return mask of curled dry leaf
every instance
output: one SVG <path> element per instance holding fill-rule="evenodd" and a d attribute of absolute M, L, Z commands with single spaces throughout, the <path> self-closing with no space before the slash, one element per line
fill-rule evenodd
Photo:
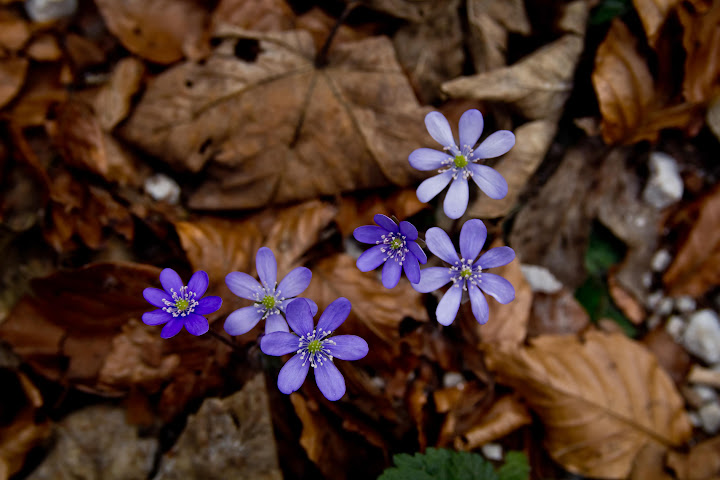
<path fill-rule="evenodd" d="M 396 59 L 391 43 L 384 36 L 339 45 L 330 51 L 327 66 L 319 69 L 314 66 L 315 54 L 312 40 L 308 32 L 298 31 L 262 34 L 227 28 L 224 32 L 227 38 L 204 64 L 185 63 L 167 71 L 155 79 L 123 129 L 125 137 L 177 168 L 199 171 L 209 162 L 208 177 L 190 197 L 190 207 L 206 209 L 244 209 L 313 198 L 359 189 L 392 185 L 407 186 L 421 178 L 419 172 L 411 168 L 406 157 L 426 135 L 421 119 L 427 110 L 420 107 Z"/>
<path fill-rule="evenodd" d="M 590 316 L 569 290 L 562 288 L 559 292 L 549 294 L 538 292 L 534 294 L 531 313 L 528 323 L 528 336 L 535 337 L 544 335 L 573 334 L 579 333 L 590 325 Z"/>
<path fill-rule="evenodd" d="M 284 0 L 221 0 L 211 15 L 211 29 L 213 33 L 221 32 L 224 24 L 244 29 L 263 32 L 291 30 L 294 26 L 296 18 L 294 12 Z"/>
<path fill-rule="evenodd" d="M 26 21 L 8 9 L 2 9 L 0 12 L 0 52 L 6 50 L 12 52 L 16 52 L 22 49 L 29 39 L 31 35 L 30 27 Z"/>
<path fill-rule="evenodd" d="M 670 469 L 674 471 L 678 479 L 683 480 L 709 480 L 717 478 L 720 473 L 720 437 L 717 436 L 700 443 L 691 448 L 689 453 L 685 454 L 671 451 L 668 455 L 666 464 Z"/>
<path fill-rule="evenodd" d="M 207 12 L 199 3 L 192 0 L 158 0 L 150 2 L 139 0 L 97 0 L 96 3 L 109 29 L 127 49 L 141 57 L 160 64 L 169 64 L 186 57 L 196 59 L 202 57 L 205 49 L 203 42 Z"/>
<path fill-rule="evenodd" d="M 690 225 L 682 224 L 678 225 L 678 230 L 687 232 L 686 237 L 681 241 L 679 250 L 674 257 L 670 266 L 663 276 L 663 281 L 670 296 L 690 295 L 697 298 L 720 283 L 720 271 L 717 267 L 720 263 L 720 238 L 717 234 L 720 229 L 720 185 L 716 185 L 710 192 L 688 207 L 680 214 L 680 218 L 693 219 Z"/>
<path fill-rule="evenodd" d="M 93 107 L 100 125 L 104 131 L 109 132 L 119 123 L 126 118 L 130 110 L 132 97 L 139 91 L 145 68 L 142 62 L 133 57 L 127 57 L 119 61 L 115 67 L 109 82 L 102 86 L 95 99 Z"/>
<path fill-rule="evenodd" d="M 498 381 L 516 389 L 543 421 L 547 435 L 544 443 L 552 457 L 569 471 L 586 476 L 619 479 L 627 477 L 638 454 L 649 442 L 678 447 L 690 438 L 692 429 L 684 409 L 683 401 L 671 380 L 659 365 L 655 357 L 639 344 L 620 334 L 607 334 L 590 331 L 581 342 L 576 336 L 544 336 L 531 341 L 528 347 L 504 345 L 487 350 L 488 367 L 497 372 Z"/>
<path fill-rule="evenodd" d="M 501 438 L 523 426 L 532 423 L 532 418 L 526 406 L 512 395 L 506 395 L 496 400 L 479 421 L 465 430 L 461 436 L 455 438 L 454 447 L 459 450 L 472 450 L 485 444 Z"/>
<path fill-rule="evenodd" d="M 414 22 L 421 22 L 431 13 L 437 2 L 430 0 L 363 0 L 361 6 L 369 8 L 400 18 Z M 343 0 L 347 3 L 355 2 L 355 0 Z"/>
<path fill-rule="evenodd" d="M 720 85 L 717 78 L 720 74 L 720 3 L 713 1 L 708 9 L 691 9 L 684 5 L 678 8 L 679 19 L 684 28 L 683 37 L 683 46 L 686 52 L 685 67 L 685 77 L 683 81 L 683 95 L 689 103 L 706 104 L 720 93 Z"/>
<path fill-rule="evenodd" d="M 469 0 L 466 5 L 471 37 L 470 47 L 475 67 L 478 72 L 485 72 L 506 66 L 506 55 L 508 36 L 508 31 L 525 35 L 530 34 L 531 26 L 522 0 L 513 0 L 500 2 L 489 0 Z"/>
<path fill-rule="evenodd" d="M 689 354 L 682 345 L 675 341 L 662 324 L 643 337 L 642 342 L 656 357 L 659 363 L 677 385 L 683 384 L 687 379 L 688 372 L 690 371 L 692 360 Z"/>
<path fill-rule="evenodd" d="M 67 100 L 68 92 L 62 83 L 62 68 L 56 64 L 32 65 L 23 88 L 23 94 L 14 101 L 10 111 L 5 115 L 0 110 L 0 118 L 7 117 L 12 125 L 19 128 L 38 126 L 43 126 L 46 122 L 50 108 Z"/>
<path fill-rule="evenodd" d="M 655 47 L 660 33 L 661 28 L 665 22 L 669 14 L 675 7 L 682 2 L 679 0 L 633 0 L 634 6 L 642 22 L 648 41 L 651 46 Z"/>
<path fill-rule="evenodd" d="M 27 59 L 21 58 L 9 58 L 5 59 L 0 59 L 0 109 L 12 100 L 17 95 L 24 83 L 29 63 Z"/>

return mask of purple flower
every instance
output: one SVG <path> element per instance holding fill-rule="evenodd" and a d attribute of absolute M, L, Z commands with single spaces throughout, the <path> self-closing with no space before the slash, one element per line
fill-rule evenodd
<path fill-rule="evenodd" d="M 301 293 L 308 287 L 312 277 L 311 271 L 304 267 L 296 267 L 277 284 L 277 263 L 273 253 L 268 247 L 261 247 L 256 254 L 256 268 L 262 285 L 250 275 L 240 272 L 231 272 L 226 277 L 226 283 L 229 289 L 237 296 L 254 301 L 254 305 L 236 310 L 228 316 L 224 325 L 225 331 L 231 335 L 241 335 L 251 330 L 261 319 L 265 319 L 265 333 L 289 331 L 287 323 L 283 317 L 288 302 Z"/>
<path fill-rule="evenodd" d="M 489 306 L 482 292 L 494 297 L 501 304 L 506 304 L 514 300 L 515 292 L 511 283 L 498 275 L 483 272 L 486 269 L 506 265 L 515 258 L 515 252 L 507 246 L 493 248 L 484 253 L 477 261 L 473 262 L 480 252 L 486 240 L 487 230 L 482 221 L 477 219 L 467 220 L 460 231 L 460 247 L 461 257 L 458 256 L 448 234 L 438 227 L 430 228 L 426 234 L 426 240 L 429 250 L 451 266 L 449 267 L 433 267 L 425 269 L 421 272 L 421 281 L 413 286 L 418 292 L 425 293 L 433 291 L 452 281 L 453 285 L 446 292 L 437 306 L 436 314 L 439 324 L 450 325 L 456 317 L 461 302 L 463 291 L 468 291 L 473 314 L 480 324 L 486 323 L 489 316 Z"/>
<path fill-rule="evenodd" d="M 278 332 L 265 335 L 261 341 L 261 350 L 268 355 L 279 356 L 295 352 L 296 353 L 280 370 L 278 378 L 278 388 L 282 393 L 289 394 L 299 389 L 304 382 L 310 367 L 314 368 L 316 382 L 323 395 L 329 400 L 334 401 L 340 399 L 346 391 L 344 378 L 332 361 L 336 358 L 343 360 L 357 360 L 366 356 L 369 350 L 367 342 L 356 335 L 341 335 L 329 338 L 331 334 L 345 321 L 351 309 L 350 301 L 341 297 L 332 302 L 321 315 L 316 329 L 314 328 L 313 317 L 310 304 L 306 299 L 296 299 L 287 306 L 287 320 L 294 333 Z"/>
<path fill-rule="evenodd" d="M 444 147 L 442 151 L 425 148 L 417 149 L 410 154 L 409 161 L 413 168 L 424 171 L 438 170 L 439 174 L 422 182 L 417 189 L 417 197 L 422 202 L 428 202 L 437 195 L 453 180 L 444 201 L 444 211 L 449 218 L 454 219 L 460 218 L 466 211 L 469 195 L 468 178 L 472 178 L 481 190 L 494 199 L 501 199 L 507 194 L 508 186 L 503 176 L 490 167 L 476 163 L 484 159 L 497 157 L 508 152 L 515 145 L 515 138 L 512 132 L 505 130 L 495 132 L 486 138 L 477 148 L 472 150 L 483 130 L 483 116 L 477 109 L 470 109 L 462 115 L 459 122 L 459 130 L 460 148 L 456 143 L 447 119 L 439 112 L 431 112 L 425 118 L 426 127 L 431 136 Z"/>
<path fill-rule="evenodd" d="M 144 298 L 150 303 L 159 308 L 151 312 L 144 313 L 141 318 L 146 325 L 155 325 L 166 324 L 161 331 L 161 337 L 166 339 L 175 336 L 185 326 L 188 332 L 197 336 L 206 333 L 209 329 L 209 323 L 203 315 L 214 313 L 219 309 L 223 300 L 217 296 L 209 296 L 201 299 L 207 289 L 209 282 L 208 274 L 203 271 L 195 272 L 186 287 L 179 276 L 173 269 L 167 268 L 160 273 L 160 280 L 163 290 L 155 288 L 146 288 L 143 292 Z"/>
<path fill-rule="evenodd" d="M 353 235 L 357 241 L 376 245 L 363 253 L 357 260 L 357 267 L 364 272 L 370 271 L 385 263 L 382 273 L 382 283 L 387 288 L 393 288 L 398 284 L 403 268 L 408 279 L 412 283 L 420 282 L 420 272 L 419 263 L 425 264 L 427 260 L 426 253 L 414 242 L 418 237 L 418 231 L 412 224 L 406 221 L 400 222 L 399 226 L 391 219 L 384 215 L 378 214 L 374 216 L 375 223 L 380 226 L 362 226 L 355 229 Z"/>

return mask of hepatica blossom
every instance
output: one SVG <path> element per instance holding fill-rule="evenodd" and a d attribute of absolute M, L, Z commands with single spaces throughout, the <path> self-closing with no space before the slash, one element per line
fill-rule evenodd
<path fill-rule="evenodd" d="M 486 269 L 506 265 L 515 258 L 515 253 L 511 248 L 504 246 L 490 249 L 475 261 L 486 240 L 487 230 L 482 221 L 473 218 L 464 224 L 460 233 L 460 256 L 458 256 L 452 243 L 446 232 L 437 227 L 430 228 L 426 233 L 426 242 L 430 251 L 447 263 L 450 267 L 433 267 L 425 269 L 421 272 L 421 281 L 413 286 L 416 290 L 423 293 L 431 292 L 450 282 L 453 284 L 443 296 L 436 309 L 436 315 L 439 323 L 449 326 L 454 320 L 458 312 L 464 290 L 468 291 L 473 314 L 480 324 L 486 323 L 489 316 L 489 308 L 483 292 L 493 297 L 502 304 L 506 304 L 514 300 L 515 292 L 511 283 L 498 275 L 485 272 Z"/>
<path fill-rule="evenodd" d="M 350 301 L 341 297 L 332 302 L 321 315 L 315 329 L 311 304 L 304 298 L 292 300 L 287 307 L 287 321 L 294 333 L 284 332 L 276 332 L 265 335 L 261 341 L 261 350 L 268 355 L 279 356 L 292 353 L 296 354 L 280 369 L 277 385 L 282 393 L 289 394 L 297 390 L 302 386 L 311 366 L 314 368 L 315 379 L 319 389 L 328 400 L 334 401 L 340 399 L 346 391 L 344 378 L 334 364 L 334 359 L 349 360 L 357 360 L 366 356 L 369 350 L 367 342 L 356 335 L 340 335 L 331 337 L 332 333 L 345 321 L 351 309 Z"/>
<path fill-rule="evenodd" d="M 209 331 L 209 323 L 203 315 L 214 313 L 219 309 L 223 300 L 217 296 L 210 296 L 202 298 L 207 289 L 209 282 L 208 274 L 203 271 L 195 272 L 186 287 L 179 276 L 173 269 L 167 268 L 160 273 L 160 280 L 163 290 L 155 288 L 146 288 L 143 292 L 144 299 L 159 309 L 142 314 L 142 321 L 148 325 L 156 325 L 165 324 L 161 332 L 161 338 L 170 338 L 179 333 L 183 326 L 193 335 L 201 335 Z"/>
<path fill-rule="evenodd" d="M 443 206 L 445 214 L 452 219 L 460 218 L 467 209 L 469 194 L 468 179 L 471 178 L 485 194 L 494 199 L 504 198 L 508 190 L 507 181 L 491 167 L 477 163 L 484 159 L 497 157 L 508 152 L 515 144 L 514 134 L 506 130 L 497 131 L 488 136 L 477 148 L 473 149 L 483 130 L 483 116 L 478 110 L 473 109 L 465 112 L 461 117 L 459 123 L 459 146 L 455 141 L 448 120 L 439 112 L 431 112 L 424 118 L 429 135 L 443 146 L 443 151 L 426 148 L 417 149 L 410 154 L 409 161 L 412 167 L 423 171 L 438 170 L 439 174 L 422 182 L 417 189 L 418 199 L 422 202 L 428 202 L 437 195 L 450 183 L 450 187 L 446 195 Z"/>
<path fill-rule="evenodd" d="M 268 247 L 261 247 L 256 254 L 256 267 L 261 284 L 251 276 L 242 272 L 231 272 L 226 277 L 226 283 L 229 289 L 237 296 L 254 301 L 254 305 L 236 310 L 229 315 L 224 325 L 226 332 L 231 335 L 241 335 L 251 330 L 261 319 L 265 319 L 265 334 L 278 331 L 289 332 L 288 326 L 282 315 L 289 301 L 304 291 L 309 285 L 312 275 L 311 271 L 304 267 L 296 267 L 277 284 L 277 263 L 273 253 Z M 316 312 L 318 307 L 314 306 Z"/>
<path fill-rule="evenodd" d="M 384 215 L 378 214 L 373 217 L 375 222 L 378 226 L 369 225 L 356 228 L 352 234 L 358 242 L 376 245 L 363 253 L 357 260 L 357 267 L 364 272 L 373 270 L 384 263 L 382 274 L 382 283 L 387 288 L 394 288 L 398 283 L 403 269 L 410 283 L 416 283 L 420 281 L 420 272 L 419 263 L 425 264 L 428 260 L 425 254 L 415 241 L 418 237 L 418 231 L 412 224 L 406 221 L 400 222 L 399 226 L 391 219 Z"/>

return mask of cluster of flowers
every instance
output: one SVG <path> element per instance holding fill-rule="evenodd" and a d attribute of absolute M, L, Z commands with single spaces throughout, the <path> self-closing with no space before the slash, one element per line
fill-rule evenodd
<path fill-rule="evenodd" d="M 296 267 L 278 283 L 276 258 L 269 248 L 261 247 L 256 254 L 256 268 L 260 282 L 244 272 L 231 272 L 225 277 L 226 284 L 233 294 L 252 301 L 253 305 L 236 310 L 227 317 L 223 328 L 229 335 L 242 335 L 253 329 L 260 320 L 265 320 L 265 332 L 259 343 L 264 354 L 276 356 L 296 353 L 281 369 L 278 378 L 278 389 L 288 395 L 302 386 L 312 365 L 319 390 L 331 401 L 340 399 L 346 391 L 344 378 L 335 365 L 334 359 L 357 360 L 366 356 L 369 350 L 367 342 L 356 335 L 332 335 L 348 316 L 352 306 L 346 298 L 339 298 L 328 305 L 315 326 L 313 320 L 319 308 L 311 299 L 298 297 L 311 284 L 312 272 L 304 267 Z M 506 265 L 516 257 L 510 247 L 493 248 L 480 255 L 488 234 L 482 220 L 470 219 L 462 225 L 459 240 L 459 256 L 447 232 L 437 227 L 428 228 L 424 238 L 428 249 L 448 266 L 420 269 L 419 264 L 427 264 L 427 256 L 417 242 L 419 235 L 417 229 L 407 221 L 397 223 L 385 215 L 377 214 L 374 218 L 376 225 L 361 226 L 352 233 L 358 242 L 375 245 L 358 257 L 357 267 L 365 273 L 382 265 L 382 284 L 390 289 L 398 285 L 402 271 L 418 292 L 429 293 L 453 282 L 437 306 L 436 314 L 439 324 L 450 325 L 457 315 L 464 291 L 468 292 L 473 315 L 481 325 L 488 321 L 489 307 L 483 292 L 505 305 L 514 299 L 515 289 L 506 279 L 483 270 Z M 409 163 L 418 170 L 438 170 L 439 174 L 422 182 L 417 190 L 418 198 L 424 202 L 431 200 L 452 181 L 444 202 L 444 212 L 452 219 L 460 218 L 467 210 L 469 177 L 491 198 L 503 198 L 509 189 L 502 176 L 493 169 L 477 162 L 504 154 L 514 146 L 514 135 L 506 130 L 495 132 L 473 150 L 483 130 L 483 118 L 478 110 L 469 110 L 462 115 L 459 126 L 460 148 L 456 143 L 446 118 L 438 112 L 427 114 L 425 121 L 429 134 L 444 147 L 443 152 L 421 147 L 410 154 Z M 209 284 L 208 275 L 202 271 L 195 272 L 186 286 L 174 269 L 164 269 L 159 276 L 163 289 L 148 288 L 143 291 L 144 298 L 158 309 L 143 314 L 143 322 L 149 325 L 164 325 L 160 336 L 167 339 L 179 333 L 183 326 L 193 335 L 202 335 L 210 330 L 206 316 L 220 309 L 223 300 L 216 296 L 203 297 Z"/>

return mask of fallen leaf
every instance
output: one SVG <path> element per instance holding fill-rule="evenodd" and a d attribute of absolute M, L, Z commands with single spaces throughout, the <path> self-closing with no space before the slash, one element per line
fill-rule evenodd
<path fill-rule="evenodd" d="M 706 115 L 706 122 L 708 126 L 714 134 L 716 138 L 720 139 L 720 94 L 710 101 Z"/>
<path fill-rule="evenodd" d="M 720 73 L 720 4 L 712 1 L 708 10 L 702 11 L 698 9 L 692 9 L 684 5 L 678 8 L 678 17 L 684 28 L 683 35 L 683 45 L 686 51 L 685 66 L 685 76 L 683 80 L 682 93 L 687 102 L 697 104 L 706 104 L 714 97 L 720 94 L 720 85 L 717 80 Z"/>
<path fill-rule="evenodd" d="M 479 422 L 468 429 L 459 437 L 455 439 L 454 447 L 459 450 L 472 450 L 485 444 L 502 438 L 521 427 L 532 423 L 532 418 L 525 405 L 511 395 L 506 395 L 496 400 L 482 417 Z"/>
<path fill-rule="evenodd" d="M 691 357 L 682 345 L 676 342 L 662 324 L 643 337 L 642 342 L 656 357 L 660 365 L 668 374 L 677 385 L 684 383 L 692 363 Z"/>
<path fill-rule="evenodd" d="M 611 271 L 608 276 L 608 290 L 614 303 L 631 322 L 636 325 L 640 324 L 645 320 L 646 316 L 645 310 L 641 303 L 628 291 L 619 283 L 615 274 Z"/>
<path fill-rule="evenodd" d="M 7 118 L 14 127 L 19 128 L 38 126 L 44 126 L 47 119 L 50 108 L 67 100 L 68 92 L 61 82 L 62 68 L 56 64 L 45 64 L 33 65 L 29 72 L 23 89 L 23 93 L 13 104 L 9 112 L 0 112 L 0 118 Z"/>
<path fill-rule="evenodd" d="M 393 16 L 414 22 L 419 22 L 424 20 L 432 11 L 436 3 L 432 0 L 365 0 L 361 3 L 363 7 L 373 9 Z M 342 0 L 346 3 L 350 4 L 353 0 Z"/>
<path fill-rule="evenodd" d="M 653 48 L 656 45 L 661 28 L 664 24 L 669 14 L 682 1 L 678 0 L 633 0 L 633 4 L 642 22 L 649 43 Z"/>
<path fill-rule="evenodd" d="M 330 50 L 327 66 L 318 70 L 313 64 L 315 55 L 311 37 L 304 31 L 257 34 L 228 28 L 225 40 L 204 64 L 185 63 L 167 71 L 154 80 L 122 131 L 127 138 L 175 167 L 197 172 L 208 163 L 208 177 L 190 197 L 189 206 L 202 209 L 244 209 L 308 199 L 353 190 L 391 185 L 404 186 L 415 183 L 422 176 L 408 165 L 406 156 L 426 136 L 422 119 L 427 110 L 420 107 L 396 60 L 393 48 L 387 38 L 377 37 L 353 43 L 343 43 Z M 232 52 L 244 52 L 239 59 Z"/>
<path fill-rule="evenodd" d="M 670 296 L 689 295 L 693 297 L 700 297 L 706 292 L 720 283 L 720 271 L 717 267 L 720 263 L 720 237 L 716 234 L 720 229 L 720 185 L 716 185 L 712 190 L 678 214 L 679 218 L 691 219 L 690 224 L 682 223 L 676 226 L 679 232 L 685 233 L 685 238 L 680 241 L 680 246 L 670 266 L 663 276 L 663 281 Z"/>
<path fill-rule="evenodd" d="M 506 56 L 508 37 L 508 32 L 518 33 L 527 36 L 532 29 L 525 9 L 524 1 L 516 0 L 501 2 L 489 0 L 469 0 L 466 5 L 468 21 L 470 28 L 470 48 L 475 68 L 478 72 L 485 72 L 506 66 Z"/>
<path fill-rule="evenodd" d="M 23 48 L 31 36 L 31 32 L 28 23 L 19 16 L 7 9 L 4 9 L 0 11 L 0 51 L 7 50 L 11 52 L 17 52 Z"/>
<path fill-rule="evenodd" d="M 294 29 L 296 16 L 285 0 L 221 0 L 212 13 L 211 22 L 211 31 L 215 33 L 222 31 L 224 25 L 230 25 L 244 29 L 262 32 L 281 31 Z"/>
<path fill-rule="evenodd" d="M 203 56 L 204 29 L 207 18 L 207 11 L 193 0 L 164 0 L 149 2 L 138 0 L 97 0 L 96 4 L 109 29 L 122 43 L 127 49 L 141 57 L 156 63 L 169 64 L 187 57 L 197 59 Z"/>
<path fill-rule="evenodd" d="M 677 476 L 678 480 L 712 480 L 717 478 L 720 474 L 720 437 L 714 437 L 698 444 L 691 448 L 689 453 L 685 454 L 672 451 L 668 454 L 666 464 Z"/>
<path fill-rule="evenodd" d="M 62 57 L 63 53 L 55 37 L 48 33 L 37 35 L 26 49 L 27 55 L 34 60 L 42 62 L 54 62 L 60 60 Z"/>
<path fill-rule="evenodd" d="M 109 132 L 118 124 L 126 118 L 130 111 L 132 98 L 137 94 L 141 86 L 141 82 L 145 69 L 144 64 L 133 57 L 128 57 L 120 60 L 116 65 L 109 82 L 102 86 L 95 99 L 93 106 L 100 125 L 104 131 Z"/>
<path fill-rule="evenodd" d="M 568 471 L 586 476 L 619 479 L 627 477 L 638 454 L 647 444 L 655 442 L 670 446 L 678 446 L 688 440 L 692 432 L 682 399 L 668 376 L 659 366 L 655 357 L 637 343 L 620 334 L 606 334 L 590 331 L 582 342 L 574 336 L 544 336 L 531 341 L 530 346 L 521 348 L 508 344 L 487 350 L 488 367 L 497 372 L 498 381 L 514 388 L 525 398 L 529 406 L 542 419 L 546 432 L 545 445 L 551 456 Z"/>
<path fill-rule="evenodd" d="M 26 58 L 9 58 L 5 59 L 0 59 L 0 109 L 11 101 L 19 92 L 24 83 L 29 63 Z"/>
<path fill-rule="evenodd" d="M 640 451 L 636 457 L 630 474 L 627 480 L 644 480 L 648 479 L 659 480 L 673 480 L 674 477 L 668 474 L 664 467 L 664 463 L 667 452 L 667 447 L 656 443 L 647 443 Z"/>
<path fill-rule="evenodd" d="M 528 336 L 533 337 L 545 335 L 574 334 L 581 332 L 590 325 L 590 319 L 585 309 L 578 302 L 569 290 L 562 288 L 559 292 L 551 294 L 536 292 L 533 300 L 531 313 L 528 323 Z"/>

